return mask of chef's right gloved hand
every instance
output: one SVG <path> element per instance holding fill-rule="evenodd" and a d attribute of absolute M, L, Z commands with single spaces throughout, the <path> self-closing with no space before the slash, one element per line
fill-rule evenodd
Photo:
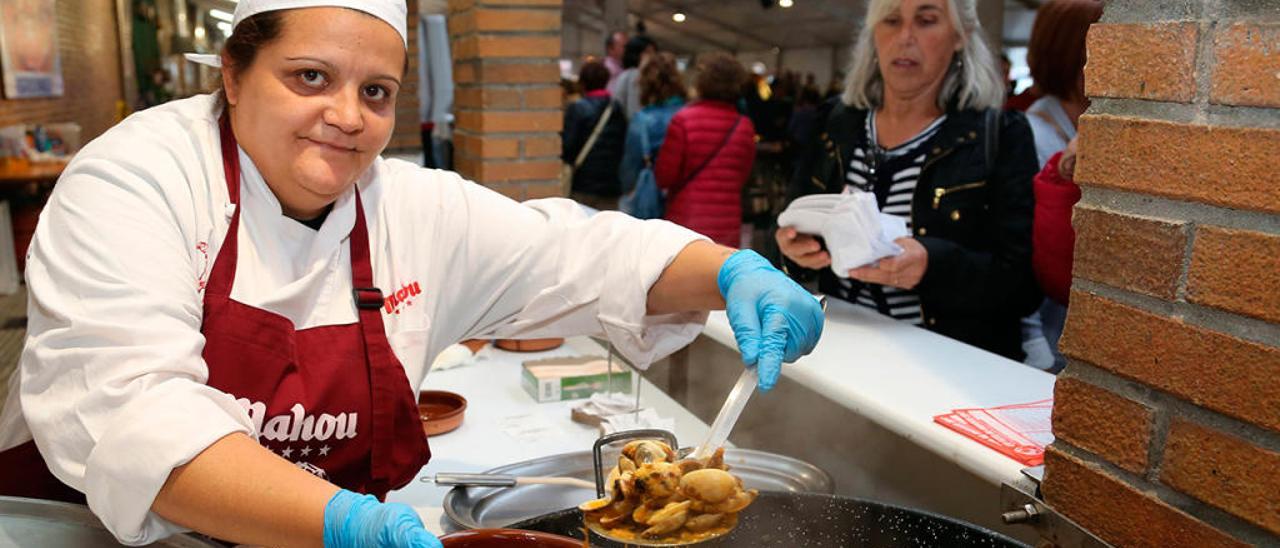
<path fill-rule="evenodd" d="M 326 505 L 324 516 L 324 547 L 332 548 L 442 548 L 441 542 L 433 535 L 426 531 L 417 513 L 410 507 L 397 503 L 382 503 L 370 495 L 361 495 L 344 489 L 337 492 Z"/>
<path fill-rule="evenodd" d="M 792 362 L 812 351 L 821 336 L 824 320 L 823 308 L 812 295 L 758 254 L 750 250 L 740 250 L 730 256 L 720 268 L 717 280 L 718 286 L 726 302 L 726 312 L 745 365 L 757 367 L 760 389 L 767 392 L 776 382 L 783 362 Z"/>

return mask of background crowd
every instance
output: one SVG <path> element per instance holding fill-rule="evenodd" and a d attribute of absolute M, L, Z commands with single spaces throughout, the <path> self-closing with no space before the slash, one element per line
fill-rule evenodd
<path fill-rule="evenodd" d="M 1083 91 L 1086 32 L 1104 9 L 1099 0 L 1050 0 L 1039 9 L 1026 55 L 1034 85 L 1014 96 L 1007 62 L 989 50 L 972 3 L 872 0 L 858 36 L 847 76 L 840 75 L 823 89 L 811 73 L 749 71 L 728 53 L 703 55 L 682 72 L 675 58 L 647 35 L 609 34 L 601 57 L 584 60 L 575 83 L 567 85 L 562 154 L 566 192 L 577 201 L 597 209 L 620 209 L 641 218 L 662 217 L 697 231 L 724 245 L 757 249 L 801 281 L 815 283 L 825 293 L 1051 372 L 1066 365 L 1057 351 L 1069 293 L 1074 235 L 1069 219 L 1081 192 L 1073 181 L 1077 122 L 1089 104 Z M 775 225 L 779 213 L 799 195 L 856 191 L 873 193 L 882 212 L 904 217 L 912 236 L 897 240 L 904 253 L 848 272 L 834 272 L 822 238 Z"/>

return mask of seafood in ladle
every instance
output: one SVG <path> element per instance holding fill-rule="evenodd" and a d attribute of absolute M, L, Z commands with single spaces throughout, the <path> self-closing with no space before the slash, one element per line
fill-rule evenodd
<path fill-rule="evenodd" d="M 756 490 L 743 489 L 740 479 L 729 473 L 723 459 L 723 448 L 718 449 L 712 456 L 701 460 L 687 459 L 677 460 L 675 451 L 663 442 L 652 440 L 636 440 L 624 446 L 617 466 L 612 468 L 605 483 L 606 493 L 604 497 L 580 505 L 588 524 L 595 524 L 616 539 L 677 543 L 697 542 L 725 534 L 736 525 L 738 513 L 754 501 L 758 494 Z"/>

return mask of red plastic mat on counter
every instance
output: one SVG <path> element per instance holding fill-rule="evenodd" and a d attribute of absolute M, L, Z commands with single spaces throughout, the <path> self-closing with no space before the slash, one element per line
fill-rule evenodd
<path fill-rule="evenodd" d="M 935 422 L 988 447 L 1027 466 L 1035 466 L 1043 463 L 1044 448 L 1053 441 L 1050 421 L 1053 399 L 1047 399 L 1039 401 L 988 408 L 955 409 L 951 412 L 933 417 Z"/>

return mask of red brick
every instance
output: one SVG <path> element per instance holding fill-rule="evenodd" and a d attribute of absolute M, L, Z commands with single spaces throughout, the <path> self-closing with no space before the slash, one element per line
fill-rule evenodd
<path fill-rule="evenodd" d="M 521 107 L 521 92 L 516 89 L 481 86 L 470 86 L 458 89 L 455 93 L 455 106 L 460 109 L 517 109 Z"/>
<path fill-rule="evenodd" d="M 478 0 L 478 4 L 484 6 L 542 6 L 546 7 L 561 6 L 564 0 Z"/>
<path fill-rule="evenodd" d="M 504 111 L 459 111 L 458 116 L 458 126 L 472 131 L 486 133 L 509 132 L 547 132 L 560 130 L 562 123 L 562 114 L 556 111 L 536 112 Z"/>
<path fill-rule="evenodd" d="M 510 159 L 519 157 L 519 140 L 514 138 L 502 138 L 466 135 L 457 135 L 456 140 L 458 148 L 471 156 L 482 159 Z"/>
<path fill-rule="evenodd" d="M 562 88 L 558 86 L 541 86 L 524 88 L 521 92 L 523 99 L 523 106 L 530 109 L 551 108 L 562 108 L 564 101 Z"/>
<path fill-rule="evenodd" d="M 475 21 L 475 30 L 479 32 L 508 31 L 559 31 L 561 23 L 561 12 L 557 10 L 488 9 L 477 8 L 471 12 Z"/>
<path fill-rule="evenodd" d="M 476 0 L 447 0 L 447 12 L 450 16 L 450 20 L 459 13 L 469 10 L 475 6 Z"/>
<path fill-rule="evenodd" d="M 1088 59 L 1085 69 L 1086 94 L 1092 97 L 1107 97 L 1189 102 L 1194 99 L 1196 90 L 1195 57 L 1199 33 L 1196 23 L 1182 22 L 1167 22 L 1148 24 L 1095 24 L 1089 29 L 1087 41 Z"/>
<path fill-rule="evenodd" d="M 1147 455 L 1154 412 L 1144 405 L 1078 379 L 1063 377 L 1057 380 L 1054 391 L 1053 432 L 1055 437 L 1096 454 L 1120 467 L 1141 475 L 1148 465 Z"/>
<path fill-rule="evenodd" d="M 408 6 L 408 27 L 409 45 L 408 66 L 396 102 L 396 121 L 392 141 L 393 147 L 398 150 L 418 152 L 422 150 L 418 90 L 418 60 L 416 52 L 417 38 L 417 2 L 410 2 Z"/>
<path fill-rule="evenodd" d="M 561 184 L 557 180 L 556 182 L 536 183 L 530 183 L 526 185 L 525 196 L 526 200 L 555 197 L 565 197 Z"/>
<path fill-rule="evenodd" d="M 456 84 L 466 84 L 478 82 L 478 72 L 475 62 L 463 61 L 455 61 L 453 65 L 453 78 Z"/>
<path fill-rule="evenodd" d="M 1075 180 L 1082 185 L 1114 188 L 1242 209 L 1280 213 L 1280 194 L 1275 183 L 1275 156 L 1280 147 L 1280 130 L 1270 129 L 1220 127 L 1196 124 L 1185 124 L 1106 115 L 1081 116 L 1080 148 Z"/>
<path fill-rule="evenodd" d="M 561 167 L 560 161 L 537 161 L 503 162 L 486 161 L 479 165 L 474 180 L 481 183 L 493 183 L 506 182 L 558 180 Z"/>
<path fill-rule="evenodd" d="M 1215 33 L 1213 46 L 1216 63 L 1213 73 L 1210 101 L 1214 103 L 1247 106 L 1280 107 L 1280 23 L 1260 24 L 1239 22 L 1218 28 Z"/>
<path fill-rule="evenodd" d="M 559 157 L 562 148 L 560 138 L 556 136 L 549 136 L 547 137 L 529 137 L 524 140 L 524 149 L 523 153 L 525 158 L 550 157 Z"/>
<path fill-rule="evenodd" d="M 1188 281 L 1188 301 L 1207 305 L 1273 322 L 1280 323 L 1280 236 L 1257 232 L 1209 227 L 1201 227 L 1197 230 Z"/>
<path fill-rule="evenodd" d="M 539 36 L 493 35 L 478 34 L 458 41 L 458 47 L 470 50 L 470 56 L 485 58 L 550 58 L 560 56 L 561 37 L 557 35 Z"/>
<path fill-rule="evenodd" d="M 487 183 L 483 185 L 490 189 L 500 193 L 516 201 L 524 201 L 525 185 L 520 183 Z"/>
<path fill-rule="evenodd" d="M 547 61 L 538 63 L 505 63 L 483 62 L 479 64 L 479 80 L 486 84 L 535 84 L 558 83 L 560 76 L 558 64 L 549 59 Z"/>
<path fill-rule="evenodd" d="M 1134 291 L 1171 300 L 1175 297 L 1180 276 L 1187 239 L 1186 223 L 1131 216 L 1082 206 L 1075 209 L 1073 221 L 1077 236 L 1074 257 L 1073 275 L 1079 277 Z"/>
<path fill-rule="evenodd" d="M 1162 482 L 1182 492 L 1234 514 L 1276 534 L 1280 533 L 1280 485 L 1280 453 L 1268 450 L 1236 437 L 1185 421 L 1175 419 L 1168 436 L 1160 477 Z"/>
<path fill-rule="evenodd" d="M 455 37 L 474 32 L 476 27 L 475 14 L 474 10 L 461 10 L 447 18 L 447 28 L 450 36 Z M 454 59 L 461 58 L 454 52 Z"/>
<path fill-rule="evenodd" d="M 472 9 L 476 7 L 506 7 L 510 6 L 533 7 L 559 7 L 563 5 L 563 0 L 448 0 L 448 13 L 451 15 Z"/>
<path fill-rule="evenodd" d="M 474 181 L 480 165 L 480 160 L 472 157 L 459 150 L 454 156 L 454 170 L 466 179 Z"/>
<path fill-rule="evenodd" d="M 1181 546 L 1202 548 L 1215 547 L 1244 547 L 1248 545 L 1235 539 L 1188 514 L 1110 475 L 1099 466 L 1082 461 L 1050 446 L 1045 453 L 1045 479 L 1041 487 L 1046 503 L 1105 541 L 1115 546 L 1163 548 Z"/>
<path fill-rule="evenodd" d="M 1073 291 L 1065 331 L 1060 344 L 1064 354 L 1171 393 L 1197 404 L 1272 430 L 1280 431 L 1280 381 L 1280 348 L 1256 343 L 1184 323 L 1180 319 L 1157 315 L 1080 291 Z"/>

